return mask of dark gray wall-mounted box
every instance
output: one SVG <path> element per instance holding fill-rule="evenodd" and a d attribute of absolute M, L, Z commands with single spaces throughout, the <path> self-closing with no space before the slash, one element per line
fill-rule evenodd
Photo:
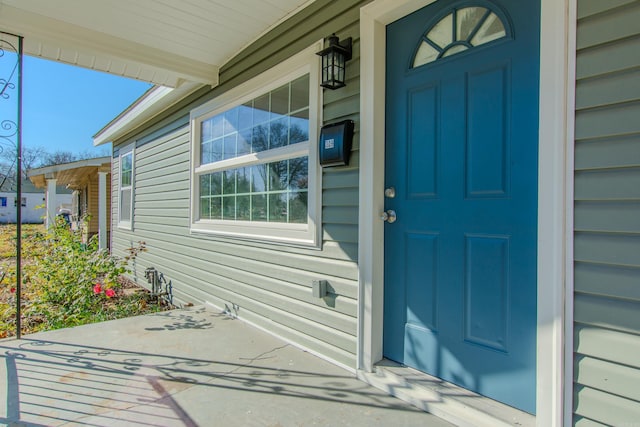
<path fill-rule="evenodd" d="M 354 123 L 351 119 L 340 122 L 326 125 L 321 128 L 319 146 L 319 162 L 322 167 L 348 165 L 352 144 L 354 129 Z"/>

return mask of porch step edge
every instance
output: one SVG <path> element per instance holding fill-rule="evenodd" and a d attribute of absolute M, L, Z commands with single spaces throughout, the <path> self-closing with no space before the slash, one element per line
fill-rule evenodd
<path fill-rule="evenodd" d="M 500 403 L 423 373 L 388 360 L 383 360 L 374 367 L 374 372 L 358 371 L 358 377 L 369 384 L 394 396 L 418 408 L 441 418 L 459 427 L 535 427 L 536 423 L 535 416 Z M 465 401 L 473 398 L 473 406 Z"/>

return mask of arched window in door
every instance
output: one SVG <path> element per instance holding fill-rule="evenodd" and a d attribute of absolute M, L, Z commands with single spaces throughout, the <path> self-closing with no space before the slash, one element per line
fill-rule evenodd
<path fill-rule="evenodd" d="M 495 8 L 484 4 L 480 6 L 469 6 L 459 7 L 455 6 L 429 26 L 419 42 L 412 61 L 411 68 L 415 68 L 438 60 L 496 40 L 512 37 L 512 31 L 505 16 Z"/>

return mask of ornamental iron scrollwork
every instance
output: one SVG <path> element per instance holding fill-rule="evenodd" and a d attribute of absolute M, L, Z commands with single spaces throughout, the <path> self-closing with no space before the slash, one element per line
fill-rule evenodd
<path fill-rule="evenodd" d="M 19 65 L 20 60 L 18 47 L 4 38 L 9 35 L 0 32 L 0 61 L 3 61 L 5 57 L 12 53 L 16 55 L 16 60 L 8 62 L 14 66 L 10 67 L 11 70 L 6 79 L 0 76 L 0 98 L 9 99 L 9 90 L 15 89 L 16 85 L 13 81 Z"/>
<path fill-rule="evenodd" d="M 21 186 L 22 168 L 22 162 L 21 155 L 22 151 L 21 130 L 22 104 L 22 62 L 23 56 L 22 47 L 23 37 L 7 33 L 0 32 L 0 155 L 6 150 L 12 150 L 15 154 L 15 158 L 10 166 L 3 171 L 0 183 L 0 190 L 5 190 L 5 184 L 8 179 L 15 184 L 14 188 L 16 193 L 16 221 L 16 315 L 16 338 L 21 338 L 21 286 L 22 282 L 21 261 L 21 243 L 22 238 L 21 225 L 22 220 L 21 209 L 22 190 Z"/>
<path fill-rule="evenodd" d="M 17 139 L 19 131 L 18 119 L 19 113 L 18 84 L 18 72 L 20 68 L 22 58 L 21 51 L 21 41 L 20 37 L 5 33 L 0 32 L 0 154 L 9 149 L 16 150 L 17 146 Z M 8 171 L 2 171 L 5 176 Z M 0 182 L 4 182 L 3 178 Z"/>

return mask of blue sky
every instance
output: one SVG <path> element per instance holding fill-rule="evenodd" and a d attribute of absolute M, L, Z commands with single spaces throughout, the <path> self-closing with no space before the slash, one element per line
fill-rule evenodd
<path fill-rule="evenodd" d="M 90 151 L 100 154 L 105 148 L 93 148 L 93 135 L 125 109 L 151 86 L 147 83 L 51 61 L 25 56 L 23 66 L 23 145 L 30 148 L 43 147 L 47 152 L 68 151 L 75 153 Z"/>

